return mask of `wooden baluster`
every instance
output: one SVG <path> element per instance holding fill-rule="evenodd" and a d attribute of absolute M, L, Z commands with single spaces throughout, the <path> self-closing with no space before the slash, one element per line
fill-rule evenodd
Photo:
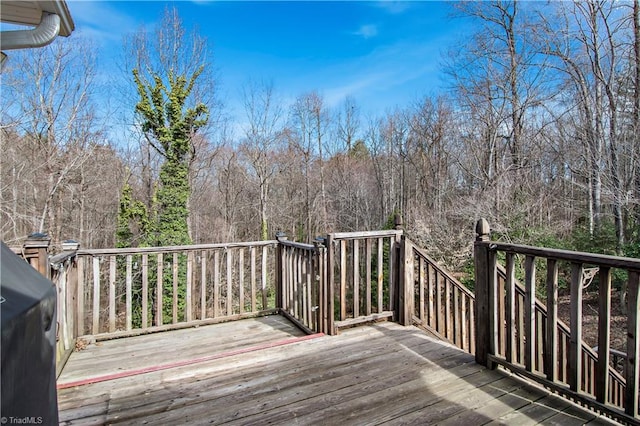
<path fill-rule="evenodd" d="M 262 294 L 263 308 L 264 310 L 268 309 L 267 280 L 268 282 L 267 273 L 268 251 L 268 246 L 263 246 L 262 251 L 262 259 L 261 282 Z"/>
<path fill-rule="evenodd" d="M 353 287 L 353 317 L 356 318 L 360 315 L 360 291 L 360 281 L 359 258 L 359 240 L 353 240 L 352 270 L 353 278 L 352 277 Z"/>
<path fill-rule="evenodd" d="M 366 240 L 365 252 L 366 264 L 366 305 L 365 307 L 366 311 L 366 315 L 371 315 L 372 311 L 372 299 L 371 301 L 372 293 L 372 285 L 371 281 L 372 273 L 371 269 L 372 265 L 372 248 L 373 242 L 370 238 Z"/>
<path fill-rule="evenodd" d="M 226 252 L 226 315 L 229 316 L 233 315 L 233 299 L 232 301 L 233 293 L 233 274 L 232 276 L 233 268 L 233 250 L 229 248 Z"/>
<path fill-rule="evenodd" d="M 611 298 L 611 270 L 607 267 L 600 267 L 599 274 L 599 306 L 598 329 L 598 357 L 596 366 L 595 389 L 596 400 L 601 403 L 606 403 L 609 392 L 609 373 L 610 351 L 610 332 Z"/>
<path fill-rule="evenodd" d="M 78 256 L 77 259 L 78 283 L 77 292 L 76 319 L 75 317 L 76 325 L 76 330 L 74 336 L 81 336 L 85 334 L 85 256 Z"/>
<path fill-rule="evenodd" d="M 340 320 L 345 320 L 347 315 L 346 304 L 347 282 L 346 278 L 347 270 L 347 265 L 346 240 L 340 240 Z"/>
<path fill-rule="evenodd" d="M 425 262 L 423 258 L 419 256 L 419 267 L 418 271 L 419 275 L 418 279 L 419 303 L 419 308 L 418 313 L 420 318 L 420 322 L 422 325 L 426 325 L 425 304 Z M 463 321 L 464 324 L 464 318 Z"/>
<path fill-rule="evenodd" d="M 221 309 L 220 278 L 221 274 L 220 267 L 220 251 L 215 249 L 214 254 L 214 258 L 213 273 L 214 277 L 213 296 L 213 317 L 215 318 L 221 315 Z"/>
<path fill-rule="evenodd" d="M 536 354 L 535 351 L 535 302 L 536 298 L 535 289 L 535 257 L 531 256 L 526 256 L 525 261 L 525 340 L 525 366 L 526 370 L 532 372 L 534 368 Z"/>
<path fill-rule="evenodd" d="M 108 305 L 109 319 L 108 328 L 109 332 L 114 332 L 116 328 L 116 273 L 116 256 L 109 256 L 109 286 L 108 290 L 109 294 Z"/>
<path fill-rule="evenodd" d="M 156 293 L 156 326 L 162 326 L 164 321 L 163 316 L 163 266 L 164 268 L 163 254 L 158 252 L 157 257 L 157 270 Z"/>
<path fill-rule="evenodd" d="M 571 332 L 570 337 L 569 358 L 569 376 L 568 380 L 570 388 L 575 392 L 579 392 L 581 386 L 583 369 L 582 368 L 582 282 L 583 268 L 581 263 L 572 263 L 570 295 L 571 302 L 570 303 L 571 310 L 570 315 L 570 326 Z"/>
<path fill-rule="evenodd" d="M 92 320 L 92 334 L 99 334 L 100 305 L 100 259 L 97 257 L 93 257 L 93 297 Z"/>
<path fill-rule="evenodd" d="M 256 280 L 256 251 L 255 247 L 250 247 L 251 278 L 250 276 L 251 284 L 251 311 L 256 313 L 257 309 L 257 303 Z M 281 260 L 278 256 L 276 259 L 276 277 L 278 277 L 276 283 L 280 280 L 279 276 L 281 273 L 282 263 L 281 265 Z M 280 301 L 278 307 L 281 307 L 281 301 Z M 281 291 L 280 292 L 276 291 L 278 295 Z"/>
<path fill-rule="evenodd" d="M 637 419 L 639 417 L 638 408 L 639 403 L 640 371 L 640 325 L 639 321 L 640 303 L 640 272 L 636 271 L 629 271 L 627 290 L 627 353 L 625 370 L 626 374 L 625 409 L 626 414 Z"/>
<path fill-rule="evenodd" d="M 505 304 L 506 326 L 506 353 L 505 353 L 507 362 L 512 363 L 516 363 L 516 347 L 517 343 L 515 339 L 516 337 L 516 308 L 515 304 L 516 298 L 515 275 L 515 257 L 513 253 L 508 252 L 506 255 L 506 297 Z"/>
<path fill-rule="evenodd" d="M 178 253 L 175 252 L 173 253 L 172 270 L 173 285 L 172 290 L 172 323 L 175 324 L 178 322 L 178 297 L 179 275 L 179 268 Z"/>
<path fill-rule="evenodd" d="M 126 257 L 125 287 L 125 291 L 126 329 L 128 331 L 132 329 L 132 254 L 127 254 Z M 143 329 L 147 325 L 143 324 Z"/>
<path fill-rule="evenodd" d="M 377 310 L 378 313 L 382 313 L 384 311 L 383 300 L 383 284 L 384 280 L 383 271 L 383 249 L 384 245 L 383 238 L 378 238 L 377 249 L 377 298 L 378 298 L 377 305 L 378 309 Z"/>
<path fill-rule="evenodd" d="M 558 378 L 558 370 L 557 366 L 558 362 L 558 328 L 558 266 L 555 259 L 547 259 L 546 299 L 547 316 L 546 325 L 546 345 L 544 350 L 545 360 L 545 373 L 548 380 L 556 382 Z"/>
<path fill-rule="evenodd" d="M 238 248 L 238 255 L 239 279 L 238 277 L 239 283 L 239 314 L 243 314 L 245 309 L 244 290 L 244 248 Z"/>
<path fill-rule="evenodd" d="M 144 329 L 148 327 L 148 290 L 149 286 L 148 277 L 148 254 L 143 254 L 142 257 L 142 303 L 141 310 L 142 308 L 141 317 L 142 323 L 140 327 Z"/>
<path fill-rule="evenodd" d="M 201 279 L 200 286 L 200 319 L 203 320 L 207 317 L 207 258 L 207 251 L 202 250 L 200 260 Z"/>
<path fill-rule="evenodd" d="M 189 251 L 187 255 L 187 269 L 186 276 L 185 313 L 185 320 L 188 322 L 192 321 L 193 317 L 193 302 L 192 304 L 193 279 L 194 251 Z"/>

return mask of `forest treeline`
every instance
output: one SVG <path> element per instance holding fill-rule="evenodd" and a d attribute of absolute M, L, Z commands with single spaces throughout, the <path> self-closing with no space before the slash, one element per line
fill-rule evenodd
<path fill-rule="evenodd" d="M 453 15 L 474 22 L 475 33 L 443 53 L 442 72 L 450 83 L 449 90 L 370 118 L 362 114 L 356 98 L 347 97 L 339 107 L 329 107 L 321 92 L 302 93 L 291 103 L 285 103 L 272 83 L 262 80 L 248 82 L 244 88 L 242 117 L 228 118 L 217 94 L 218 77 L 206 40 L 184 29 L 175 10 L 168 8 L 156 33 L 139 31 L 124 38 L 122 76 L 107 83 L 98 79 L 96 50 L 89 40 L 73 36 L 45 48 L 13 53 L 2 74 L 2 107 L 0 231 L 3 241 L 18 245 L 30 232 L 47 232 L 55 244 L 71 237 L 85 247 L 116 247 L 118 231 L 133 245 L 149 244 L 149 221 L 163 222 L 175 187 L 187 189 L 185 226 L 191 243 L 271 239 L 278 230 L 301 242 L 329 232 L 379 229 L 392 225 L 395 214 L 401 214 L 409 236 L 451 267 L 460 268 L 469 258 L 475 220 L 487 217 L 498 238 L 515 242 L 640 257 L 640 29 L 638 0 L 629 1 L 531 2 L 451 2 Z M 167 134 L 153 130 L 154 120 L 171 120 L 151 108 L 144 112 L 144 94 L 181 100 L 180 111 L 163 112 L 181 115 L 184 136 L 180 165 L 166 168 L 173 153 L 160 140 Z M 187 183 L 173 187 L 167 177 L 183 173 Z M 112 129 L 127 127 L 122 141 Z M 107 90 L 117 100 L 111 105 L 104 101 Z M 189 122 L 188 111 L 197 111 L 199 115 Z M 183 92 L 171 92 L 181 83 Z"/>

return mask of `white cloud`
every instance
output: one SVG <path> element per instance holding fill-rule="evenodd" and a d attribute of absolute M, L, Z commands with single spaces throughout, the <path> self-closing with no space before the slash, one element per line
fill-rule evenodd
<path fill-rule="evenodd" d="M 68 5 L 78 32 L 86 34 L 104 43 L 116 43 L 120 44 L 124 35 L 128 33 L 135 32 L 141 24 L 134 18 L 121 12 L 113 5 L 118 3 L 97 2 L 91 1 L 68 1 Z"/>
<path fill-rule="evenodd" d="M 406 1 L 381 0 L 373 4 L 380 8 L 391 14 L 400 14 L 406 11 L 410 6 L 410 2 Z"/>
<path fill-rule="evenodd" d="M 362 25 L 358 30 L 354 32 L 354 36 L 355 35 L 368 39 L 377 35 L 378 34 L 378 30 L 376 25 L 369 24 L 367 25 Z"/>

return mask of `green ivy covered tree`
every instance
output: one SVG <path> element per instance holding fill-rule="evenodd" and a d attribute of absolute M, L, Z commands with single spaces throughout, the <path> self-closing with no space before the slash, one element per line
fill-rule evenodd
<path fill-rule="evenodd" d="M 191 243 L 188 226 L 189 211 L 188 203 L 191 192 L 189 182 L 189 164 L 193 148 L 192 140 L 197 131 L 207 124 L 209 116 L 208 108 L 202 103 L 197 103 L 191 107 L 187 107 L 187 101 L 197 80 L 204 68 L 200 67 L 191 76 L 179 75 L 169 70 L 166 84 L 160 74 L 152 74 L 151 81 L 144 79 L 137 68 L 132 71 L 139 98 L 135 111 L 141 122 L 142 130 L 148 142 L 161 156 L 162 160 L 152 208 L 147 215 L 145 246 L 157 246 L 186 245 Z M 172 321 L 173 281 L 172 274 L 164 274 L 163 307 L 163 323 Z M 178 281 L 179 319 L 183 318 L 186 288 L 186 257 L 182 254 L 178 258 Z"/>
<path fill-rule="evenodd" d="M 142 122 L 142 129 L 150 144 L 163 158 L 159 176 L 159 184 L 156 196 L 157 200 L 157 226 L 147 242 L 153 246 L 190 244 L 188 228 L 188 201 L 190 196 L 189 175 L 189 162 L 192 146 L 191 142 L 194 134 L 207 123 L 209 115 L 207 107 L 201 102 L 190 108 L 185 105 L 198 77 L 204 71 L 202 66 L 189 77 L 169 72 L 167 86 L 160 75 L 154 74 L 152 83 L 145 81 L 137 69 L 132 70 L 140 99 L 136 106 L 135 110 Z"/>

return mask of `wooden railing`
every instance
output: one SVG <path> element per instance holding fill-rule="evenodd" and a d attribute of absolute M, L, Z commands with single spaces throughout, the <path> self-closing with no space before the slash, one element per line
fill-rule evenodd
<path fill-rule="evenodd" d="M 402 286 L 406 292 L 403 303 L 402 322 L 406 325 L 414 324 L 424 328 L 471 354 L 475 354 L 475 295 L 450 274 L 441 267 L 429 256 L 408 239 L 403 236 L 403 249 L 402 253 L 404 277 Z"/>
<path fill-rule="evenodd" d="M 275 300 L 274 253 L 277 241 L 195 245 L 185 246 L 91 250 L 78 250 L 77 255 L 78 288 L 77 293 L 77 327 L 79 335 L 88 334 L 95 336 L 119 336 L 244 318 L 271 312 L 276 309 Z"/>
<path fill-rule="evenodd" d="M 327 309 L 331 326 L 328 331 L 332 334 L 343 328 L 382 319 L 393 318 L 398 304 L 398 286 L 400 270 L 399 250 L 402 231 L 397 230 L 329 234 L 326 239 L 327 261 Z"/>
<path fill-rule="evenodd" d="M 638 313 L 640 308 L 638 292 L 640 272 L 640 259 L 634 259 L 500 243 L 489 241 L 489 228 L 486 221 L 480 221 L 476 229 L 478 235 L 474 250 L 476 277 L 477 333 L 476 361 L 490 367 L 500 364 L 556 390 L 622 419 L 638 422 L 640 335 Z M 615 269 L 627 274 L 628 300 L 626 310 L 627 315 L 625 377 L 621 376 L 610 363 L 610 311 L 612 296 L 611 279 Z M 587 266 L 592 273 L 597 273 L 599 287 L 598 330 L 598 352 L 591 350 L 583 340 L 582 321 L 584 278 Z M 561 261 L 570 265 L 570 318 L 568 327 L 558 317 L 558 270 Z M 536 299 L 536 286 L 538 269 L 542 269 L 546 306 Z M 519 285 L 514 275 L 519 257 L 523 259 L 524 283 Z M 506 265 L 502 272 L 498 265 L 499 252 L 504 255 Z"/>
<path fill-rule="evenodd" d="M 281 235 L 274 241 L 163 247 L 67 251 L 46 260 L 48 241 L 31 241 L 20 254 L 54 281 L 58 289 L 58 356 L 61 363 L 75 346 L 77 337 L 89 335 L 102 339 L 239 319 L 280 312 L 308 333 L 337 334 L 342 328 L 390 318 L 406 325 L 417 325 L 475 356 L 479 363 L 492 367 L 498 364 L 613 415 L 634 422 L 638 422 L 639 389 L 639 260 L 489 242 L 486 220 L 477 224 L 478 237 L 474 249 L 476 281 L 475 296 L 405 236 L 401 230 L 329 234 L 312 244 L 293 243 Z M 625 366 L 619 372 L 611 361 L 610 317 L 612 273 L 618 269 L 626 274 L 628 291 L 626 352 L 619 352 Z M 582 306 L 584 271 L 591 270 L 599 285 L 598 351 L 592 350 L 582 339 Z M 558 316 L 558 270 L 563 261 L 570 265 L 571 315 L 567 326 Z M 546 292 L 546 304 L 536 299 L 536 288 Z M 515 277 L 519 265 L 525 273 L 521 284 Z M 498 258 L 506 260 L 504 269 L 498 263 Z"/>
<path fill-rule="evenodd" d="M 280 308 L 280 312 L 308 333 L 328 333 L 328 324 L 326 302 L 325 269 L 323 260 L 325 255 L 325 248 L 318 244 L 314 245 L 298 243 L 287 240 L 284 236 L 278 235 L 278 244 L 276 260 L 276 266 L 278 289 L 276 305 Z"/>

